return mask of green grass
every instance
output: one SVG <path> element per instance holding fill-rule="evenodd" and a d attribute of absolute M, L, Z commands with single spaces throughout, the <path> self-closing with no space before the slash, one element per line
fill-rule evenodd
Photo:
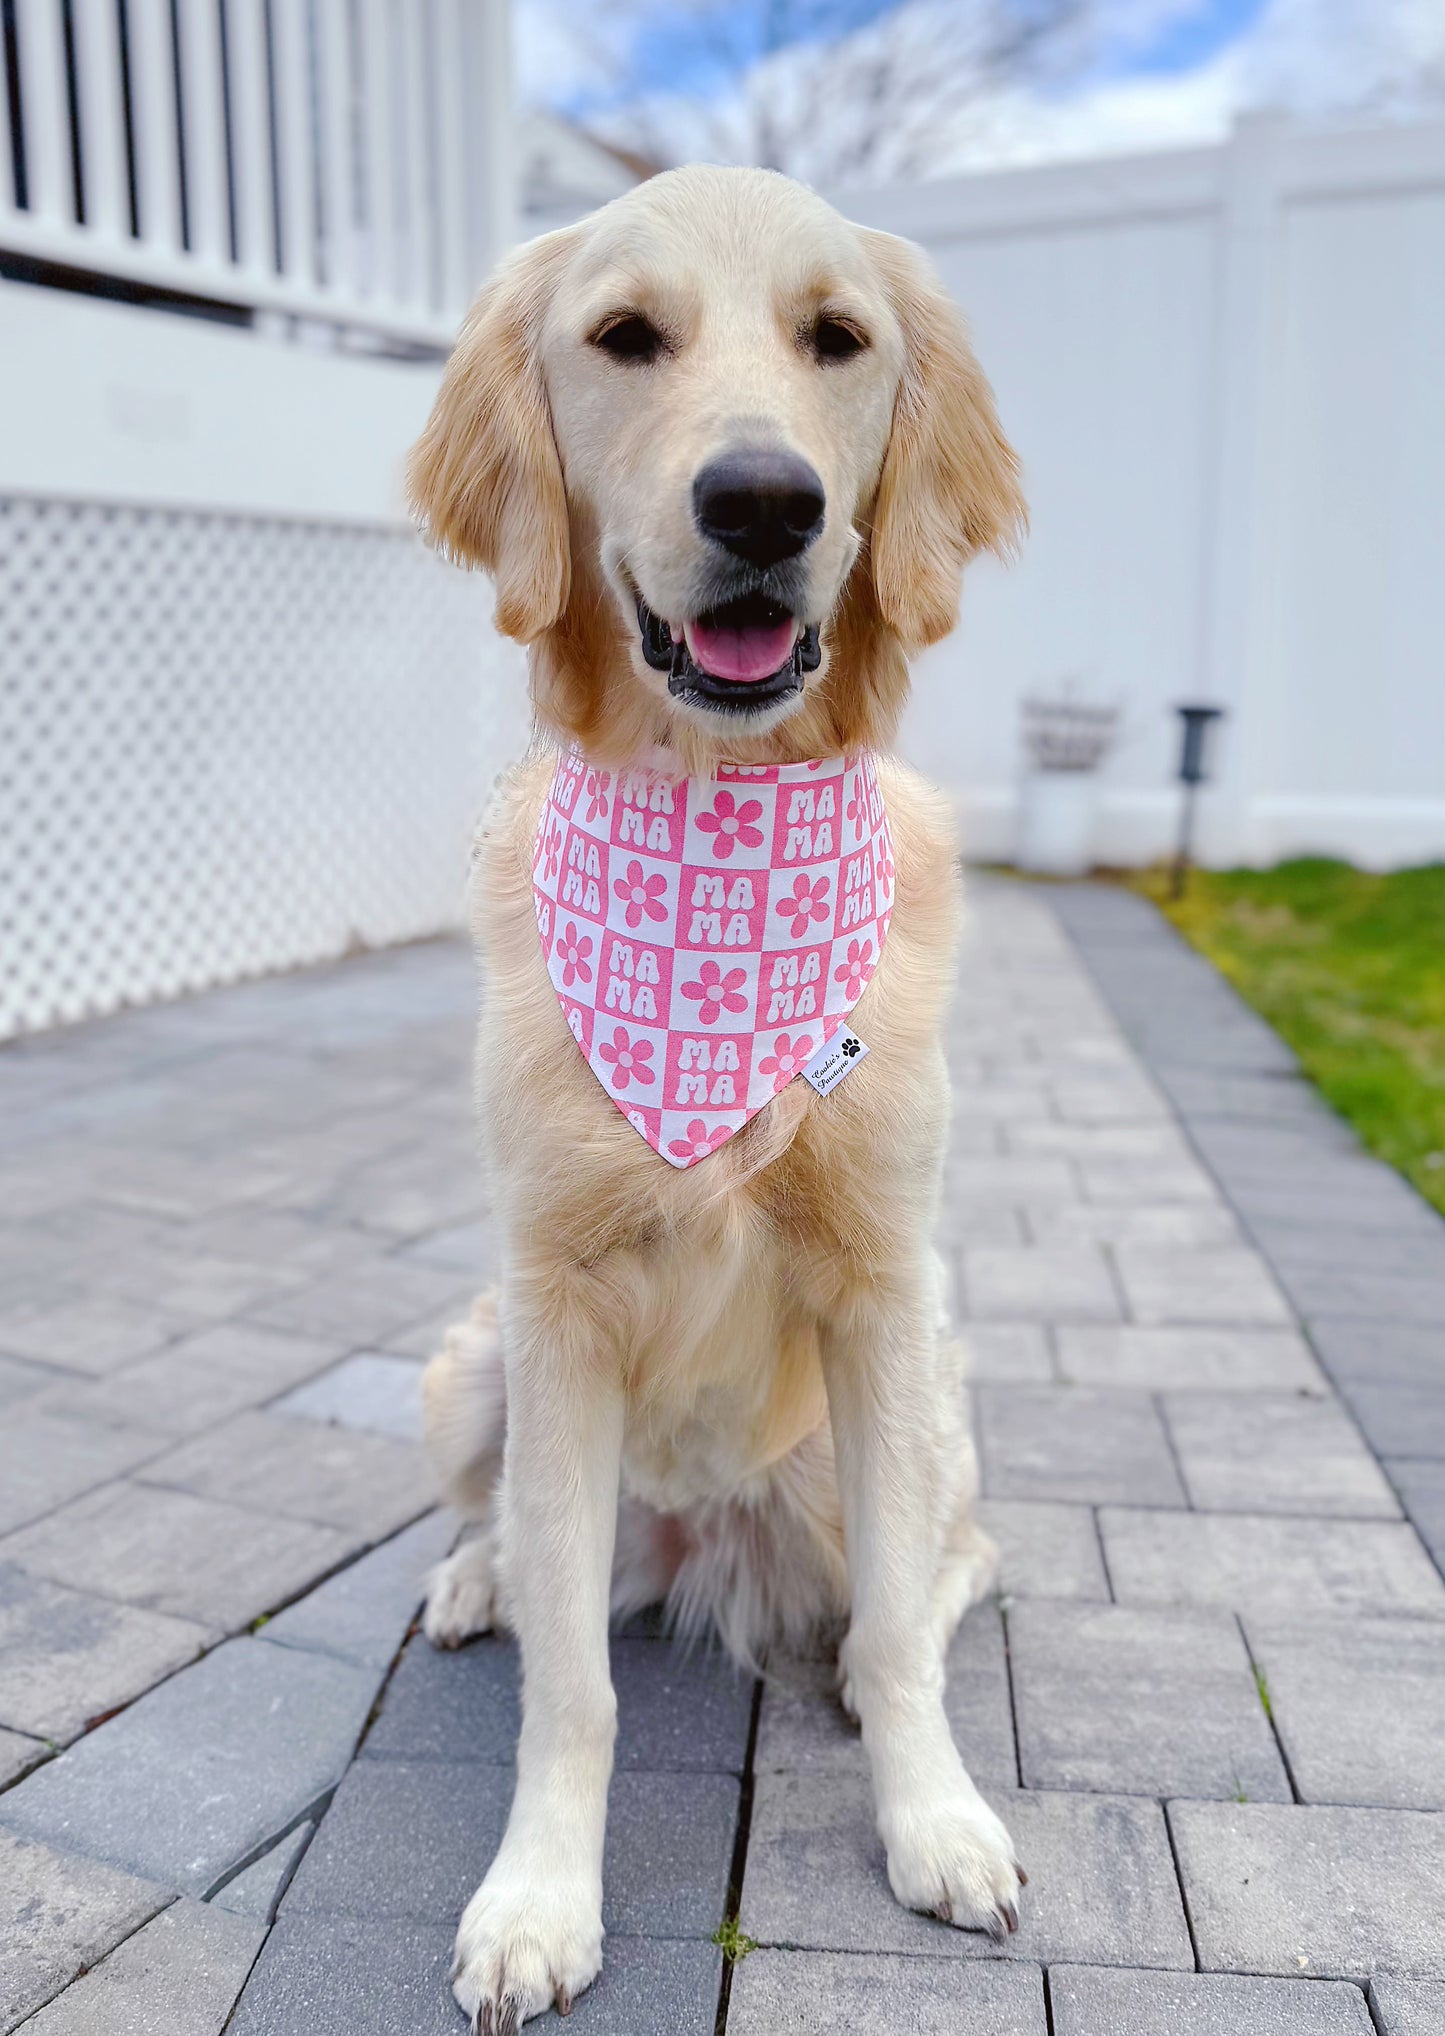
<path fill-rule="evenodd" d="M 758 1948 L 758 1942 L 743 1932 L 735 1918 L 728 1917 L 715 1932 L 711 1941 L 721 1948 L 725 1959 L 730 1964 L 736 1964 Z"/>
<path fill-rule="evenodd" d="M 1398 1168 L 1435 1207 L 1445 1214 L 1445 862 L 1376 876 L 1324 858 L 1307 858 L 1262 871 L 1193 872 L 1183 901 L 1169 899 L 1167 872 L 1155 869 L 1131 878 L 1292 1045 L 1308 1074 L 1375 1153 Z"/>

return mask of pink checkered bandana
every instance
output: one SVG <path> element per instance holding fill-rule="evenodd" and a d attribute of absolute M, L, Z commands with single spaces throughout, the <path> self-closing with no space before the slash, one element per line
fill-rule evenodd
<path fill-rule="evenodd" d="M 561 757 L 538 831 L 533 870 L 537 921 L 547 967 L 569 1027 L 596 1078 L 636 1130 L 672 1165 L 685 1168 L 713 1152 L 803 1070 L 843 1023 L 874 973 L 892 913 L 894 874 L 891 836 L 872 755 L 764 767 L 720 765 L 716 778 L 668 779 L 646 770 L 601 771 L 576 752 Z"/>

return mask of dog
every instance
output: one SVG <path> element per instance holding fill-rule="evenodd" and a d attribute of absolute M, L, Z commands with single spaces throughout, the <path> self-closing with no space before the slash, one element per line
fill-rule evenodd
<path fill-rule="evenodd" d="M 711 1625 L 744 1663 L 847 1623 L 838 1658 L 842 1701 L 862 1729 L 891 1886 L 901 1904 L 1001 1936 L 1016 1927 L 1021 1874 L 1008 1835 L 965 1771 L 944 1715 L 944 1650 L 963 1612 L 993 1581 L 996 1553 L 972 1519 L 976 1475 L 940 1261 L 931 1244 L 950 1111 L 941 1030 L 956 937 L 956 852 L 943 799 L 888 754 L 908 690 L 908 656 L 953 627 L 966 560 L 1012 550 L 1025 521 L 1017 464 L 957 312 L 917 248 L 850 222 L 806 189 L 773 172 L 696 166 L 667 173 L 506 258 L 471 310 L 410 465 L 412 501 L 433 543 L 493 577 L 498 629 L 527 645 L 538 743 L 501 789 L 476 841 L 472 916 L 486 971 L 477 1065 L 502 1272 L 425 1372 L 426 1427 L 445 1493 L 471 1534 L 430 1579 L 424 1630 L 441 1647 L 503 1625 L 519 1637 L 525 1686 L 515 1796 L 501 1847 L 458 1928 L 453 1991 L 479 2032 L 503 2031 L 576 1996 L 600 1971 L 604 1819 L 615 1729 L 608 1619 L 663 1600 L 685 1630 Z M 582 782 L 713 789 L 866 756 L 892 839 L 886 940 L 847 1020 L 867 1049 L 828 1095 L 781 1070 L 771 1101 L 712 1130 L 691 1121 L 679 1164 L 645 1113 L 610 1095 L 544 952 L 550 905 L 537 888 L 547 804 Z"/>

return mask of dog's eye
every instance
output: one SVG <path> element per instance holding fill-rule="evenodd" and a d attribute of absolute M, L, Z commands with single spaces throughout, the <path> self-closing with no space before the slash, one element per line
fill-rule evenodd
<path fill-rule="evenodd" d="M 818 318 L 809 337 L 813 349 L 821 361 L 836 361 L 850 359 L 865 349 L 869 343 L 866 335 L 849 321 L 833 315 L 825 314 Z"/>
<path fill-rule="evenodd" d="M 593 333 L 591 343 L 616 359 L 636 363 L 645 363 L 654 360 L 664 349 L 665 342 L 655 327 L 639 313 L 624 313 L 607 320 Z"/>

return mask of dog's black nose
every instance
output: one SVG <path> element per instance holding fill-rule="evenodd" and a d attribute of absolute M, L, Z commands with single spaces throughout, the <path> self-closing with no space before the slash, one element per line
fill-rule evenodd
<path fill-rule="evenodd" d="M 824 521 L 825 495 L 822 482 L 811 465 L 797 454 L 772 449 L 731 452 L 714 459 L 696 475 L 693 490 L 694 519 L 703 534 L 756 566 L 765 568 L 800 553 L 816 537 Z"/>

